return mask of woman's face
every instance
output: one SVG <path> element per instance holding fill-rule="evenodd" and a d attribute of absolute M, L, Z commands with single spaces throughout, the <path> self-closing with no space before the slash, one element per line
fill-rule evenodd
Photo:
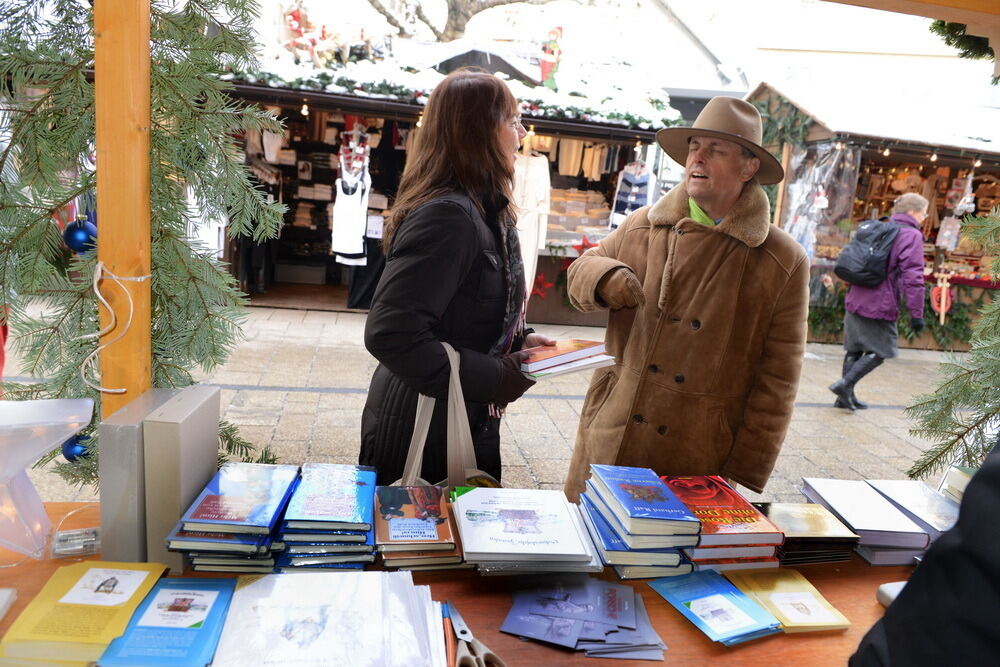
<path fill-rule="evenodd" d="M 527 133 L 521 122 L 520 115 L 517 115 L 504 122 L 501 128 L 501 145 L 513 164 L 517 153 L 523 140 Z"/>

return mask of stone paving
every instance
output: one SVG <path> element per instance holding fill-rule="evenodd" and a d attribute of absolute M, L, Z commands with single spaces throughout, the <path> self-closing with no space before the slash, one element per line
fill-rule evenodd
<path fill-rule="evenodd" d="M 200 381 L 221 386 L 223 417 L 240 425 L 243 436 L 258 446 L 270 445 L 283 462 L 357 462 L 361 415 L 369 380 L 376 363 L 363 347 L 364 314 L 250 308 L 244 339 L 225 366 L 201 376 Z M 790 430 L 767 489 L 760 495 L 741 489 L 754 500 L 800 501 L 801 476 L 870 479 L 901 478 L 927 444 L 912 435 L 903 409 L 913 396 L 934 387 L 937 366 L 944 356 L 937 352 L 902 350 L 900 357 L 881 366 L 859 385 L 859 396 L 873 405 L 871 409 L 854 413 L 832 408 L 832 396 L 826 387 L 840 375 L 842 352 L 838 346 L 809 344 Z M 509 406 L 502 427 L 503 482 L 512 487 L 562 489 L 590 373 L 576 373 L 545 380 L 535 385 L 526 396 Z M 31 474 L 45 501 L 93 499 L 93 490 L 71 488 L 49 472 L 38 469 Z M 549 336 L 603 339 L 603 328 L 536 325 L 536 329 Z M 17 359 L 12 359 L 8 374 L 18 375 Z"/>

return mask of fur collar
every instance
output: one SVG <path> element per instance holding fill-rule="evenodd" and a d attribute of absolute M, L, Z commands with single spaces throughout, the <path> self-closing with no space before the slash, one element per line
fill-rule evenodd
<path fill-rule="evenodd" d="M 750 247 L 758 247 L 766 240 L 770 227 L 770 212 L 769 202 L 763 188 L 754 180 L 747 184 L 732 210 L 714 229 L 718 232 L 726 234 Z M 689 216 L 688 195 L 683 183 L 677 185 L 652 206 L 648 215 L 650 223 L 655 226 L 663 226 L 676 224 Z"/>

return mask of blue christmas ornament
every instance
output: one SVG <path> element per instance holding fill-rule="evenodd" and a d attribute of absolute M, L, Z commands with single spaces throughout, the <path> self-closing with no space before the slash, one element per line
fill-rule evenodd
<path fill-rule="evenodd" d="M 97 233 L 97 227 L 84 218 L 68 224 L 63 231 L 64 242 L 68 248 L 77 253 L 82 253 L 92 250 L 96 247 Z"/>
<path fill-rule="evenodd" d="M 79 459 L 87 456 L 88 452 L 86 446 L 81 441 L 79 436 L 75 435 L 63 442 L 61 447 L 62 453 L 68 462 L 75 462 Z"/>

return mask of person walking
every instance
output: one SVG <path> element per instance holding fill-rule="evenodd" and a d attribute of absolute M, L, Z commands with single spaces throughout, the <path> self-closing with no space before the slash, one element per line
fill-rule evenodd
<path fill-rule="evenodd" d="M 526 131 L 521 124 L 517 102 L 503 80 L 481 70 L 463 69 L 449 74 L 434 90 L 424 112 L 422 126 L 404 172 L 383 237 L 387 260 L 366 321 L 365 346 L 379 362 L 373 375 L 363 413 L 359 463 L 377 467 L 377 484 L 391 484 L 402 474 L 413 429 L 418 393 L 437 399 L 425 447 L 421 477 L 435 484 L 447 475 L 447 404 L 450 364 L 442 342 L 447 342 L 460 354 L 460 375 L 478 467 L 500 481 L 500 416 L 502 407 L 520 397 L 534 382 L 521 373 L 522 348 L 555 342 L 524 328 L 525 282 L 511 197 L 515 157 Z"/>
<path fill-rule="evenodd" d="M 780 164 L 762 145 L 762 119 L 755 106 L 737 98 L 717 97 L 709 101 L 692 126 L 660 129 L 656 139 L 668 156 L 685 166 L 684 180 L 653 205 L 636 210 L 596 248 L 590 249 L 570 265 L 568 283 L 571 303 L 583 312 L 611 309 L 605 343 L 616 364 L 595 372 L 585 399 L 565 489 L 572 501 L 582 491 L 592 463 L 648 467 L 663 475 L 720 475 L 760 493 L 770 476 L 790 421 L 805 348 L 809 266 L 804 250 L 787 233 L 770 224 L 769 200 L 760 184 L 779 183 L 784 175 Z"/>
<path fill-rule="evenodd" d="M 900 301 L 904 299 L 911 318 L 911 328 L 918 334 L 924 327 L 924 260 L 921 224 L 927 215 L 929 203 L 921 194 L 907 192 L 896 199 L 890 220 L 885 224 L 899 225 L 899 231 L 889 252 L 886 279 L 874 288 L 850 284 L 845 302 L 844 337 L 845 353 L 841 378 L 828 387 L 836 396 L 834 407 L 850 410 L 865 409 L 869 406 L 857 398 L 855 390 L 857 383 L 887 359 L 896 357 L 898 352 L 898 334 L 897 325 Z"/>

